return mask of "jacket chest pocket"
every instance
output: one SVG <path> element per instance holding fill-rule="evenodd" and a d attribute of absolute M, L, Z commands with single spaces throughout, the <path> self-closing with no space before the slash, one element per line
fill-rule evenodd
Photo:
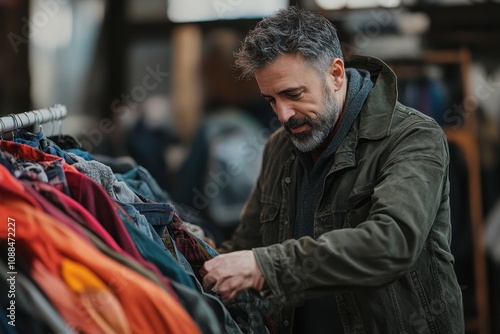
<path fill-rule="evenodd" d="M 261 228 L 262 242 L 264 246 L 267 246 L 279 242 L 279 216 L 280 206 L 275 204 L 263 203 L 262 208 L 260 215 Z"/>
<path fill-rule="evenodd" d="M 315 219 L 314 234 L 314 238 L 317 238 L 323 234 L 330 231 L 344 227 L 345 220 L 347 211 L 345 210 L 334 210 L 334 211 L 318 215 Z"/>
<path fill-rule="evenodd" d="M 371 207 L 372 207 L 372 197 L 374 189 L 374 184 L 366 184 L 368 185 L 359 186 L 354 189 L 349 197 L 349 209 L 346 218 L 344 227 L 349 227 L 353 228 L 357 226 L 368 219 Z"/>

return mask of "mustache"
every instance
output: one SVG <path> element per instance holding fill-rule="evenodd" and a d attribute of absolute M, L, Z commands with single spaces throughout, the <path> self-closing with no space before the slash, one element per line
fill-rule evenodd
<path fill-rule="evenodd" d="M 312 120 L 308 118 L 304 118 L 300 119 L 296 118 L 296 116 L 292 116 L 287 122 L 283 123 L 283 127 L 284 126 L 286 130 L 290 130 L 292 128 L 297 128 L 301 126 L 306 124 L 312 127 L 314 125 Z"/>

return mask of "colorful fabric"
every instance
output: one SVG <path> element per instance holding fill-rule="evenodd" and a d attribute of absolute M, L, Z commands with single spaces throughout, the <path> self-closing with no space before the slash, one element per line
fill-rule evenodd
<path fill-rule="evenodd" d="M 0 150 L 10 153 L 14 158 L 38 163 L 43 162 L 60 161 L 65 171 L 77 171 L 74 167 L 64 162 L 63 158 L 50 154 L 46 153 L 34 148 L 27 145 L 22 144 L 4 140 L 0 140 Z"/>
<path fill-rule="evenodd" d="M 122 306 L 133 333 L 156 333 L 159 329 L 168 333 L 200 333 L 199 329 L 184 309 L 164 290 L 135 272 L 104 256 L 68 228 L 57 222 L 54 218 L 24 202 L 17 192 L 23 189 L 4 167 L 0 166 L 0 191 L 5 195 L 0 204 L 0 220 L 7 222 L 9 218 L 16 221 L 16 247 L 18 259 L 31 265 L 38 261 L 54 276 L 60 277 L 64 259 L 70 260 L 87 268 L 103 282 L 105 282 Z M 69 303 L 70 307 L 65 310 L 58 310 L 79 318 L 76 314 L 78 310 L 73 303 Z M 7 236 L 8 224 L 0 224 L 0 237 L 5 240 Z M 93 328 L 92 333 L 99 333 L 98 329 Z M 59 294 L 60 290 L 51 290 Z M 51 295 L 51 300 L 58 297 Z M 76 296 L 73 292 L 69 295 Z"/>

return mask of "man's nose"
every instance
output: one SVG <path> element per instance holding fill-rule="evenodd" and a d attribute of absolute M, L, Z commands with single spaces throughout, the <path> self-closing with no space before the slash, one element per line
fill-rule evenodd
<path fill-rule="evenodd" d="M 285 102 L 281 102 L 277 101 L 276 104 L 276 111 L 278 118 L 281 123 L 285 123 L 293 116 L 295 116 L 296 112 Z"/>

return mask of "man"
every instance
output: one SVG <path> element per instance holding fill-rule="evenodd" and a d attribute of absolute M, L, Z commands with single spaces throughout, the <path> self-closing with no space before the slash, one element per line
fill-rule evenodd
<path fill-rule="evenodd" d="M 397 102 L 396 76 L 381 60 L 367 57 L 354 57 L 345 66 L 335 28 L 325 18 L 296 8 L 290 8 L 262 21 L 246 37 L 237 56 L 237 64 L 246 76 L 254 74 L 262 94 L 269 102 L 283 125 L 270 139 L 265 149 L 261 174 L 241 216 L 241 223 L 233 237 L 222 247 L 231 253 L 221 255 L 205 263 L 204 289 L 218 292 L 224 301 L 230 301 L 243 289 L 251 288 L 274 299 L 279 308 L 272 318 L 278 322 L 277 333 L 460 333 L 464 332 L 461 293 L 453 268 L 453 257 L 450 252 L 450 224 L 447 141 L 441 129 L 434 120 Z"/>

